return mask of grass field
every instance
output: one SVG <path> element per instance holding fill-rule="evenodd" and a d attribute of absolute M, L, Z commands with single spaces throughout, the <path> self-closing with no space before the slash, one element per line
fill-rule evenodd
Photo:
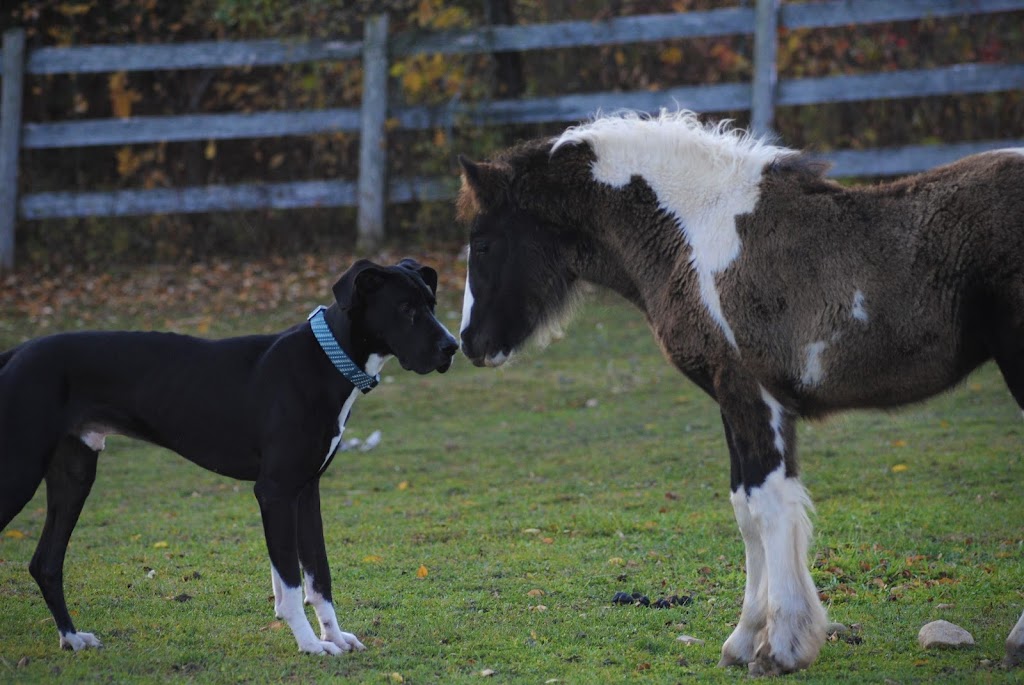
<path fill-rule="evenodd" d="M 716 669 L 720 647 L 738 618 L 744 582 L 743 549 L 728 500 L 728 460 L 715 405 L 663 361 L 639 314 L 610 295 L 597 295 L 581 311 L 565 339 L 498 371 L 473 369 L 461 356 L 447 376 L 418 377 L 387 365 L 385 384 L 357 403 L 346 438 L 382 430 L 383 442 L 374 451 L 341 453 L 322 480 L 324 518 L 341 627 L 361 637 L 368 651 L 334 658 L 300 655 L 288 628 L 274 619 L 268 563 L 252 486 L 209 474 L 165 451 L 114 437 L 101 457 L 98 479 L 69 549 L 65 585 L 76 624 L 105 642 L 102 650 L 62 653 L 47 609 L 26 569 L 45 516 L 41 492 L 0 536 L 0 682 L 229 682 L 510 683 L 741 682 L 748 678 L 742 669 Z M 1024 607 L 1024 512 L 1021 416 L 994 369 L 987 366 L 954 393 L 896 414 L 853 413 L 799 429 L 805 482 L 817 505 L 813 574 L 833 619 L 855 629 L 828 643 L 812 670 L 788 677 L 793 682 L 1020 682 L 1024 672 L 1000 669 L 1004 639 Z M 201 318 L 201 332 L 215 336 L 279 329 L 302 318 L 314 300 L 298 299 L 266 312 Z M 972 631 L 978 646 L 956 652 L 923 652 L 915 641 L 921 624 L 943 617 Z M 86 317 L 107 327 L 169 324 L 196 333 L 195 311 L 160 310 Z M 692 605 L 665 609 L 612 605 L 617 591 L 693 595 Z M 0 328 L 3 348 L 38 331 L 29 318 L 8 312 Z M 458 293 L 447 292 L 438 310 L 455 329 Z M 675 640 L 682 633 L 707 641 L 691 647 Z"/>

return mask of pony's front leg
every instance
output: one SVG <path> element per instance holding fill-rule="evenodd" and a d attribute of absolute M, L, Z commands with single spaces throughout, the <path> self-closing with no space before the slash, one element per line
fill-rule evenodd
<path fill-rule="evenodd" d="M 727 419 L 723 416 L 723 423 L 731 460 L 731 501 L 745 547 L 746 582 L 741 614 L 737 627 L 723 645 L 719 667 L 746 665 L 753 662 L 758 636 L 766 625 L 766 615 L 762 582 L 765 563 L 765 553 L 758 530 L 751 519 L 745 490 L 738 485 L 740 481 L 740 470 L 739 452 Z"/>
<path fill-rule="evenodd" d="M 749 664 L 750 672 L 756 676 L 787 673 L 806 668 L 815 660 L 825 639 L 826 617 L 809 571 L 807 556 L 811 530 L 808 512 L 811 508 L 809 496 L 796 475 L 794 418 L 764 389 L 755 385 L 757 394 L 752 402 L 750 392 L 738 398 L 723 391 L 736 388 L 718 388 L 732 461 L 731 499 L 745 545 L 748 578 L 739 625 L 723 646 L 721 665 Z"/>

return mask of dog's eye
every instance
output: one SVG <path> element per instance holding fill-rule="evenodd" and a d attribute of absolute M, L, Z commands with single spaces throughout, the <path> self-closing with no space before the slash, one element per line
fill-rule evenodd
<path fill-rule="evenodd" d="M 477 240 L 472 243 L 470 248 L 471 254 L 482 255 L 486 254 L 488 250 L 488 245 L 487 241 L 483 240 Z"/>
<path fill-rule="evenodd" d="M 398 309 L 399 313 L 411 320 L 415 318 L 415 308 L 407 302 L 403 302 L 398 305 Z"/>

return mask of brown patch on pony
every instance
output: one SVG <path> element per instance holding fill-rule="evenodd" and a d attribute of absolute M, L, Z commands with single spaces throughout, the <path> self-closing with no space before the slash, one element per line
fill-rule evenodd
<path fill-rule="evenodd" d="M 461 176 L 461 186 L 456 199 L 456 217 L 459 222 L 468 223 L 483 210 L 477 193 L 464 172 Z"/>

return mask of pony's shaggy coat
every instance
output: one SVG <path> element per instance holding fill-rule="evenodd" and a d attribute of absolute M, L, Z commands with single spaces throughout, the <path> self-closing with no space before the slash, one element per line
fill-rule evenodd
<path fill-rule="evenodd" d="M 648 116 L 625 113 L 570 128 L 557 138 L 526 142 L 480 164 L 463 160 L 463 185 L 457 201 L 458 218 L 470 225 L 470 259 L 462 328 L 463 350 L 477 365 L 501 365 L 538 330 L 559 317 L 582 280 L 609 287 L 642 309 L 668 360 L 719 403 L 731 462 L 731 499 L 746 549 L 747 584 L 740 623 L 723 647 L 722 665 L 749 664 L 754 673 L 790 672 L 812 664 L 824 640 L 825 616 L 807 567 L 810 499 L 797 477 L 795 420 L 851 408 L 890 407 L 920 400 L 949 388 L 987 360 L 995 359 L 1015 399 L 1024 407 L 1024 157 L 1018 149 L 986 153 L 895 182 L 850 189 L 825 179 L 824 166 L 793 150 L 775 146 L 723 124 L 703 124 L 690 112 Z M 1024 616 L 1006 643 L 1009 661 L 1024 653 Z"/>

